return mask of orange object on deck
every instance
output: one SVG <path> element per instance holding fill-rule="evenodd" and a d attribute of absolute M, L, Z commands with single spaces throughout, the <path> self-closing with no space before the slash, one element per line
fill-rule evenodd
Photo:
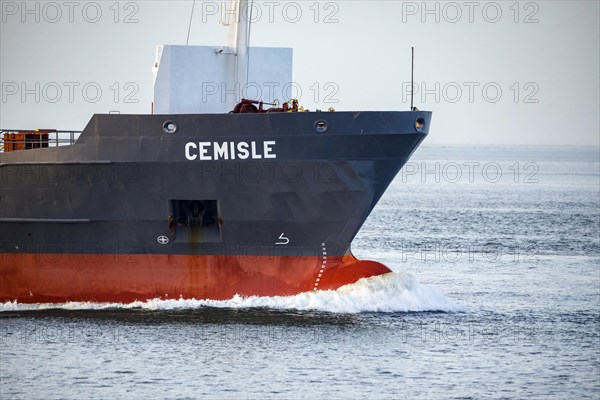
<path fill-rule="evenodd" d="M 4 145 L 4 152 L 33 149 L 38 148 L 44 148 L 49 146 L 49 133 L 57 131 L 55 130 L 51 130 L 46 129 L 44 130 L 11 132 L 5 132 L 3 137 Z"/>

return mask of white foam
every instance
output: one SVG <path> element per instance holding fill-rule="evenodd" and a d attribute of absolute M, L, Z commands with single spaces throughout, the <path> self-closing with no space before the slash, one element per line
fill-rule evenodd
<path fill-rule="evenodd" d="M 167 310 L 194 309 L 205 307 L 226 308 L 258 308 L 304 310 L 312 310 L 339 313 L 384 312 L 407 312 L 430 311 L 461 312 L 466 311 L 465 307 L 455 303 L 443 295 L 434 285 L 420 285 L 413 275 L 402 273 L 390 273 L 384 275 L 361 279 L 356 283 L 344 286 L 335 291 L 313 291 L 290 296 L 261 297 L 257 296 L 243 297 L 237 295 L 228 300 L 207 300 L 185 299 L 136 301 L 128 304 L 79 302 L 33 304 L 20 304 L 16 302 L 8 302 L 0 305 L 0 311 L 16 311 L 54 309 L 77 310 L 106 309 L 116 308 L 129 309 Z"/>

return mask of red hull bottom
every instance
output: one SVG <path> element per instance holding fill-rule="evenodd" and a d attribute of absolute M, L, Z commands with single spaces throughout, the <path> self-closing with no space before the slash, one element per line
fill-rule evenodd
<path fill-rule="evenodd" d="M 22 303 L 58 303 L 70 301 L 83 301 L 129 303 L 137 300 L 185 298 L 225 300 L 237 294 L 243 296 L 286 296 L 314 290 L 333 290 L 363 278 L 392 272 L 385 266 L 375 261 L 359 261 L 353 255 L 310 257 L 239 256 L 207 255 L 129 255 L 119 254 L 109 255 L 87 254 L 6 254 L 0 254 L 0 302 L 15 301 Z"/>

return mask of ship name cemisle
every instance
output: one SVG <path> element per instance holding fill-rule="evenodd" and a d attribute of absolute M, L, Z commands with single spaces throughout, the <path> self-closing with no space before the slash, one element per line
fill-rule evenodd
<path fill-rule="evenodd" d="M 273 149 L 277 141 L 266 141 L 258 142 L 254 141 L 248 142 L 232 142 L 188 142 L 185 146 L 185 157 L 191 161 L 195 160 L 206 161 L 216 160 L 253 159 L 276 159 L 276 154 Z"/>

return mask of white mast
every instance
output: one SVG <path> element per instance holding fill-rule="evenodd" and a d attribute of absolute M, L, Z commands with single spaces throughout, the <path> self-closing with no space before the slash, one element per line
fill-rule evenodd
<path fill-rule="evenodd" d="M 229 26 L 228 39 L 227 45 L 231 51 L 235 56 L 235 71 L 234 82 L 239 85 L 239 90 L 245 87 L 248 82 L 248 67 L 249 59 L 248 59 L 251 12 L 251 8 L 248 8 L 248 0 L 231 0 L 229 8 L 222 8 L 222 24 Z M 234 17 L 234 21 L 230 20 Z"/>

